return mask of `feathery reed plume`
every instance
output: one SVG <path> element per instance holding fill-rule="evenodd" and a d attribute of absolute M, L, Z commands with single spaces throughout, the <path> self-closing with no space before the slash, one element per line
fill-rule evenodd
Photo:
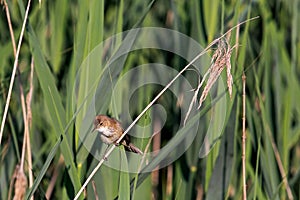
<path fill-rule="evenodd" d="M 199 91 L 207 77 L 209 75 L 206 85 L 200 97 L 199 102 L 197 109 L 199 109 L 206 98 L 213 85 L 216 81 L 225 67 L 227 68 L 227 81 L 228 91 L 231 99 L 232 93 L 232 85 L 233 81 L 231 73 L 231 64 L 230 60 L 232 51 L 232 49 L 236 47 L 236 46 L 231 47 L 228 41 L 230 38 L 230 33 L 232 32 L 228 32 L 228 39 L 224 37 L 218 38 L 219 39 L 213 41 L 213 45 L 217 43 L 219 45 L 218 46 L 212 57 L 210 66 L 208 70 L 204 75 L 202 79 L 199 83 L 197 87 L 198 88 L 194 90 L 194 95 L 191 102 L 187 113 L 184 122 L 185 125 L 194 104 L 196 104 L 196 102 Z"/>

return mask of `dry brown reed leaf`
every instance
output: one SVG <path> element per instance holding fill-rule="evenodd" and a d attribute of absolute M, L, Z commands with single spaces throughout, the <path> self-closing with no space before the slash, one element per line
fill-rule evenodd
<path fill-rule="evenodd" d="M 27 186 L 27 180 L 26 175 L 25 175 L 23 170 L 18 166 L 17 165 L 14 174 L 14 179 L 16 180 L 14 186 L 14 196 L 13 200 L 23 200 L 25 197 Z"/>

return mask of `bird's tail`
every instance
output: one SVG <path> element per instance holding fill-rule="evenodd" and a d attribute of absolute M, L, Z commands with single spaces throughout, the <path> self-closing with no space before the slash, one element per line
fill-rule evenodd
<path fill-rule="evenodd" d="M 130 141 L 130 139 L 128 135 L 127 134 L 123 140 L 122 140 L 121 144 L 124 146 L 125 150 L 131 152 L 136 153 L 142 155 L 143 155 L 143 153 L 140 149 L 133 145 Z"/>
<path fill-rule="evenodd" d="M 135 153 L 142 155 L 143 155 L 143 152 L 138 148 L 131 143 L 127 144 L 129 143 L 123 142 L 123 145 L 126 151 L 132 152 Z"/>
<path fill-rule="evenodd" d="M 128 147 L 129 151 L 142 155 L 143 155 L 143 152 L 138 148 L 131 143 L 129 143 Z"/>

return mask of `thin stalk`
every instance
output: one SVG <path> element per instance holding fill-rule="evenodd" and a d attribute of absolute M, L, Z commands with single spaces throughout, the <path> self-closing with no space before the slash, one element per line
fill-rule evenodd
<path fill-rule="evenodd" d="M 25 28 L 26 23 L 27 21 L 30 5 L 31 0 L 28 0 L 28 2 L 25 14 L 21 31 L 20 36 L 20 37 L 16 54 L 14 63 L 13 70 L 11 77 L 10 85 L 9 87 L 7 99 L 3 115 L 1 124 L 0 135 L 0 146 L 1 144 L 2 137 L 3 135 L 4 127 L 8 111 L 9 105 L 10 103 L 13 86 L 16 73 L 18 64 L 18 60 L 20 52 L 20 50 L 24 34 Z"/>
<path fill-rule="evenodd" d="M 33 86 L 32 82 L 33 76 L 33 59 L 31 64 L 30 83 L 30 90 L 26 101 L 27 107 L 27 112 L 26 109 L 25 100 L 24 96 L 24 92 L 23 88 L 19 69 L 17 67 L 18 79 L 18 83 L 20 91 L 21 104 L 23 116 L 24 124 L 24 140 L 23 147 L 25 148 L 26 145 L 27 149 L 28 164 L 29 170 L 29 186 L 31 187 L 33 183 L 33 177 L 31 169 L 32 169 L 31 146 L 30 148 L 29 126 L 31 119 L 31 110 L 30 103 L 32 98 Z M 9 9 L 6 0 L 3 1 L 3 2 L 6 12 L 7 20 L 11 38 L 13 49 L 15 59 L 16 57 L 17 51 L 16 46 L 12 24 L 11 22 Z M 22 154 L 21 159 L 20 170 L 23 171 L 25 153 L 25 149 L 22 149 Z"/>
<path fill-rule="evenodd" d="M 243 73 L 242 77 L 243 87 L 242 102 L 243 106 L 242 111 L 242 168 L 243 186 L 243 200 L 246 200 L 247 198 L 247 193 L 246 188 L 247 190 L 246 181 L 246 88 L 246 77 L 244 73 Z"/>

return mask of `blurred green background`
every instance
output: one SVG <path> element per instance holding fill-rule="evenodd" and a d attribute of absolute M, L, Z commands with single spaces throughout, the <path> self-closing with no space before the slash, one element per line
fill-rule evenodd
<path fill-rule="evenodd" d="M 29 169 L 33 173 L 34 187 L 27 188 L 27 198 L 33 191 L 35 199 L 73 199 L 76 194 L 98 161 L 80 145 L 77 124 L 92 122 L 83 122 L 84 116 L 76 110 L 87 110 L 86 104 L 80 107 L 98 75 L 91 66 L 90 71 L 79 71 L 80 67 L 84 60 L 99 43 L 116 34 L 133 28 L 152 27 L 162 27 L 178 31 L 192 38 L 204 47 L 238 23 L 256 16 L 260 17 L 243 25 L 238 29 L 233 30 L 229 42 L 232 47 L 238 42 L 238 48 L 233 49 L 231 60 L 233 81 L 233 97 L 227 104 L 225 124 L 214 147 L 208 156 L 200 159 L 198 155 L 203 139 L 202 133 L 208 127 L 211 111 L 211 102 L 207 101 L 201 117 L 207 124 L 200 128 L 192 144 L 182 156 L 168 166 L 150 173 L 138 174 L 121 172 L 103 165 L 89 184 L 85 193 L 87 199 L 129 199 L 238 199 L 242 198 L 242 74 L 244 70 L 247 78 L 246 85 L 246 173 L 247 195 L 248 199 L 288 199 L 287 187 L 280 172 L 280 167 L 285 172 L 289 187 L 295 199 L 300 199 L 300 39 L 299 35 L 300 19 L 300 0 L 264 0 L 242 1 L 213 0 L 135 1 L 114 0 L 110 1 L 88 0 L 76 0 L 45 1 L 32 1 L 20 54 L 18 66 L 20 73 L 16 77 L 0 149 L 0 200 L 14 195 L 13 175 L 17 164 L 21 162 L 24 129 L 18 80 L 21 79 L 25 96 L 30 88 L 29 80 L 31 59 L 34 58 L 33 96 L 31 105 L 32 121 L 30 128 L 30 136 L 32 163 L 30 167 L 26 156 L 24 169 L 27 177 Z M 0 113 L 2 118 L 7 96 L 14 60 L 13 48 L 4 3 L 0 19 Z M 169 132 L 151 140 L 135 139 L 135 143 L 144 150 L 150 140 L 149 152 L 165 145 L 171 140 L 175 141 L 180 139 L 176 133 L 180 128 L 180 102 L 168 91 L 158 101 L 167 112 L 167 121 L 161 132 Z M 148 49 L 131 52 L 127 58 L 122 72 L 115 79 L 135 66 L 153 62 L 165 64 L 179 71 L 186 65 L 187 61 L 171 53 Z M 27 2 L 20 0 L 7 0 L 15 41 L 19 39 Z M 134 119 L 161 90 L 162 86 L 146 86 L 135 93 L 137 101 L 130 111 Z M 123 113 L 107 102 L 97 112 L 116 117 Z M 74 104 L 73 92 L 76 75 L 85 77 L 86 83 L 78 86 L 78 96 Z M 111 55 L 119 49 L 124 38 L 120 36 L 108 47 Z M 197 87 L 198 75 L 194 72 L 188 71 L 184 74 L 193 87 Z M 139 125 L 153 123 L 146 113 L 139 122 Z M 168 155 L 158 153 L 158 160 L 164 159 Z M 117 101 L 123 99 L 121 95 L 116 97 Z M 226 71 L 221 76 L 226 80 Z M 227 94 L 219 98 L 230 98 Z M 161 42 L 151 38 L 153 43 Z M 100 60 L 110 59 L 104 56 Z M 131 87 L 129 83 L 123 87 Z"/>

